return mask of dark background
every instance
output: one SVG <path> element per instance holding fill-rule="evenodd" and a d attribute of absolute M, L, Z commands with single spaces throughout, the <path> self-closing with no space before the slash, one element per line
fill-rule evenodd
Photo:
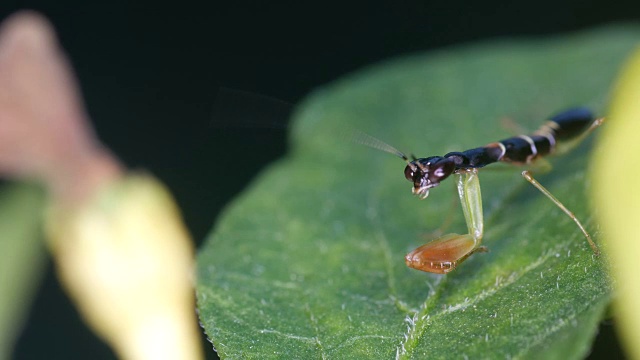
<path fill-rule="evenodd" d="M 511 2 L 493 0 L 448 2 L 441 1 L 301 2 L 262 3 L 213 1 L 208 4 L 186 1 L 163 5 L 153 2 L 133 4 L 105 4 L 66 0 L 48 1 L 1 1 L 0 14 L 2 18 L 19 9 L 35 9 L 45 14 L 53 23 L 79 77 L 88 108 L 101 139 L 129 166 L 149 169 L 170 186 L 183 210 L 186 222 L 199 245 L 223 207 L 254 178 L 261 168 L 286 153 L 285 127 L 290 108 L 313 89 L 368 64 L 408 53 L 490 38 L 558 34 L 613 22 L 640 19 L 640 6 L 637 2 L 561 1 L 548 0 Z M 39 291 L 27 325 L 17 344 L 15 359 L 109 359 L 115 357 L 106 346 L 85 328 L 78 315 L 62 292 L 49 264 L 47 275 Z M 592 357 L 621 358 L 611 324 L 603 324 Z M 209 357 L 215 358 L 210 343 L 204 343 Z"/>

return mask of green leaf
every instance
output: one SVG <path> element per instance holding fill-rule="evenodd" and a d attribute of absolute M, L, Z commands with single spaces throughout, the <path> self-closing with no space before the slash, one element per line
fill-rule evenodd
<path fill-rule="evenodd" d="M 44 199 L 43 192 L 34 186 L 22 184 L 14 184 L 6 186 L 0 186 L 0 295 L 0 340 L 0 359 L 10 358 L 13 343 L 19 332 L 30 304 L 44 271 L 46 256 L 41 230 L 42 216 L 42 209 L 44 205 Z"/>
<path fill-rule="evenodd" d="M 508 117 L 529 130 L 537 129 L 547 117 L 570 106 L 587 105 L 602 114 L 613 75 L 640 35 L 638 28 L 611 28 L 549 40 L 503 41 L 410 56 L 371 67 L 315 92 L 300 108 L 294 121 L 291 155 L 270 168 L 225 212 L 199 256 L 197 296 L 201 322 L 222 358 L 330 358 L 339 359 L 388 358 L 579 358 L 586 355 L 602 314 L 612 295 L 604 257 L 595 257 L 576 225 L 542 194 L 522 179 L 519 167 L 480 171 L 485 214 L 485 236 L 483 242 L 491 252 L 473 256 L 445 277 L 406 268 L 403 255 L 430 239 L 429 232 L 441 227 L 456 197 L 452 180 L 433 190 L 424 202 L 413 197 L 403 174 L 404 162 L 387 154 L 348 142 L 343 135 L 345 127 L 359 129 L 406 151 L 424 157 L 468 149 L 511 136 L 500 121 Z M 588 208 L 589 179 L 585 178 L 592 138 L 568 154 L 551 160 L 555 170 L 535 177 L 581 219 L 601 247 L 602 238 Z M 466 226 L 459 206 L 449 231 L 463 232 Z M 251 166 L 250 159 L 240 161 L 238 166 Z"/>

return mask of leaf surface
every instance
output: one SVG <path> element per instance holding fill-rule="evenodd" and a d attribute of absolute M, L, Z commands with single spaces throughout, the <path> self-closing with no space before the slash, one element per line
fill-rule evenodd
<path fill-rule="evenodd" d="M 402 358 L 579 358 L 586 355 L 603 312 L 610 299 L 611 282 L 606 272 L 606 257 L 595 257 L 575 224 L 519 175 L 522 169 L 496 165 L 480 172 L 485 214 L 484 244 L 491 252 L 474 255 L 447 276 L 429 274 L 406 268 L 403 255 L 434 237 L 432 233 L 452 218 L 448 232 L 462 232 L 466 229 L 460 206 L 448 215 L 456 197 L 452 181 L 442 183 L 424 202 L 410 195 L 410 184 L 403 177 L 404 162 L 390 155 L 348 142 L 345 129 L 359 129 L 420 158 L 476 147 L 514 135 L 502 125 L 507 118 L 532 132 L 554 113 L 575 105 L 586 105 L 601 115 L 614 74 L 638 37 L 639 29 L 619 26 L 550 40 L 504 41 L 448 49 L 389 61 L 363 70 L 317 91 L 298 109 L 291 138 L 292 150 L 288 157 L 271 167 L 225 211 L 199 255 L 197 295 L 201 322 L 222 358 L 321 358 L 325 359 Z M 580 218 L 600 245 L 603 239 L 588 207 L 589 179 L 585 177 L 592 138 L 566 155 L 551 159 L 554 170 L 534 176 Z"/>

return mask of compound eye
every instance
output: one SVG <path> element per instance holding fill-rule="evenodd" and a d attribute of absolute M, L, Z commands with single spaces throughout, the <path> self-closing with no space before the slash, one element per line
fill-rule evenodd
<path fill-rule="evenodd" d="M 409 165 L 405 167 L 404 174 L 406 179 L 410 181 L 413 181 L 414 171 L 411 166 L 409 166 Z"/>

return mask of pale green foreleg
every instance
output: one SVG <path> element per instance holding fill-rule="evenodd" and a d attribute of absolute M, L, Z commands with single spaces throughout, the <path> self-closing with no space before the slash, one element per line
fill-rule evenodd
<path fill-rule="evenodd" d="M 464 235 L 456 234 L 448 234 L 421 246 L 406 255 L 405 260 L 407 265 L 412 268 L 424 271 L 443 274 L 452 271 L 459 264 L 475 252 L 487 251 L 485 247 L 480 246 L 483 234 L 483 217 L 481 193 L 477 169 L 466 169 L 455 172 L 457 187 L 467 226 L 469 233 Z"/>

